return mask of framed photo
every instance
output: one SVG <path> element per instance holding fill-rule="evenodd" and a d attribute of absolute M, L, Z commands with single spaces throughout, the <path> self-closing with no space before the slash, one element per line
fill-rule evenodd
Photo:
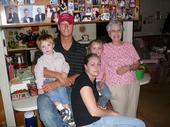
<path fill-rule="evenodd" d="M 60 2 L 57 0 L 50 0 L 50 3 L 53 4 L 58 4 Z"/>
<path fill-rule="evenodd" d="M 68 11 L 72 12 L 73 10 L 74 12 L 74 5 L 73 1 L 69 0 L 68 3 Z"/>
<path fill-rule="evenodd" d="M 92 0 L 92 4 L 95 5 L 100 5 L 101 3 L 101 1 L 99 0 Z"/>
<path fill-rule="evenodd" d="M 18 11 L 18 7 L 16 6 L 5 6 L 5 10 L 7 22 L 8 24 L 15 23 L 19 23 L 20 21 L 19 20 Z"/>
<path fill-rule="evenodd" d="M 33 12 L 32 9 L 33 11 L 33 6 L 29 5 L 30 6 L 18 6 L 18 9 L 19 19 L 21 23 L 29 23 L 34 22 L 33 16 Z"/>
<path fill-rule="evenodd" d="M 74 13 L 74 22 L 80 22 L 81 20 L 81 16 L 79 11 L 78 13 Z"/>
<path fill-rule="evenodd" d="M 46 17 L 45 12 L 45 6 L 43 5 L 34 5 L 33 8 L 33 15 L 32 13 L 33 17 L 33 18 L 35 22 L 41 22 L 45 21 Z"/>
<path fill-rule="evenodd" d="M 61 0 L 60 3 L 60 11 L 63 11 L 61 12 L 66 11 L 68 10 L 68 0 Z"/>
<path fill-rule="evenodd" d="M 108 0 L 101 0 L 101 4 L 108 4 L 109 3 Z"/>
<path fill-rule="evenodd" d="M 98 21 L 99 20 L 100 12 L 100 7 L 98 6 L 93 6 L 92 11 L 92 20 L 94 20 Z"/>
<path fill-rule="evenodd" d="M 103 13 L 109 13 L 111 11 L 109 9 L 109 5 L 107 4 L 108 5 L 102 4 L 100 7 L 100 11 L 101 15 Z"/>
<path fill-rule="evenodd" d="M 0 3 L 3 5 L 8 6 L 10 4 L 10 0 L 0 0 Z"/>
<path fill-rule="evenodd" d="M 92 0 L 85 0 L 85 3 L 88 4 L 92 4 Z"/>
<path fill-rule="evenodd" d="M 79 0 L 79 4 L 83 4 L 84 5 L 85 4 L 85 0 Z"/>
<path fill-rule="evenodd" d="M 87 6 L 86 4 L 85 9 L 85 13 L 86 15 L 90 15 L 91 17 L 92 13 L 92 6 L 90 5 Z"/>

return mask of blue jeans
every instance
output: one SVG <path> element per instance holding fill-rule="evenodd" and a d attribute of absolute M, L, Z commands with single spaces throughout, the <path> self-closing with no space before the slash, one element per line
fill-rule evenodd
<path fill-rule="evenodd" d="M 63 86 L 55 88 L 52 92 L 48 93 L 46 93 L 47 97 L 48 95 L 50 99 L 55 103 L 55 102 L 59 102 L 63 104 L 70 104 L 71 101 L 68 95 L 68 89 L 67 91 L 66 87 L 61 87 Z M 46 84 L 50 82 L 54 82 L 52 80 L 48 79 L 47 78 L 44 82 L 44 84 Z"/>
<path fill-rule="evenodd" d="M 124 116 L 103 116 L 105 117 L 101 117 L 101 119 L 89 125 L 84 126 L 86 127 L 145 127 L 145 125 L 143 121 L 135 118 L 132 118 Z"/>
<path fill-rule="evenodd" d="M 68 127 L 68 124 L 63 122 L 63 121 L 55 105 L 51 100 L 46 94 L 41 94 L 43 95 L 39 95 L 37 101 L 38 110 L 40 115 L 40 118 L 43 123 L 45 127 Z"/>
<path fill-rule="evenodd" d="M 112 98 L 111 93 L 107 85 L 105 83 L 103 89 L 97 91 L 101 93 L 101 97 L 100 98 L 99 103 L 102 107 L 106 107 L 106 105 L 111 98 L 111 96 Z M 98 87 L 99 87 L 99 83 L 101 82 L 97 82 L 96 85 Z"/>

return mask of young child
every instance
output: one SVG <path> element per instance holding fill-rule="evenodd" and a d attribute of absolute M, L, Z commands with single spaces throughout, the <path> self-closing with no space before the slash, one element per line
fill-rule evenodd
<path fill-rule="evenodd" d="M 97 83 L 97 89 L 99 93 L 99 96 L 101 93 L 101 97 L 99 101 L 99 105 L 103 108 L 107 108 L 106 107 L 108 101 L 111 97 L 111 93 L 108 87 L 104 82 L 105 82 L 105 74 L 101 74 L 98 76 L 102 76 L 102 81 L 99 81 L 97 77 L 96 79 Z M 91 41 L 88 47 L 88 53 L 92 53 L 97 54 L 100 58 L 103 50 L 103 42 L 100 40 L 94 40 L 92 41 Z"/>
<path fill-rule="evenodd" d="M 63 54 L 54 51 L 53 49 L 55 45 L 53 41 L 53 37 L 50 35 L 41 35 L 37 40 L 37 44 L 38 48 L 42 51 L 43 55 L 39 58 L 36 65 L 35 66 L 35 70 L 34 68 L 35 74 L 36 82 L 38 90 L 38 94 L 44 94 L 44 92 L 42 88 L 43 85 L 53 81 L 58 80 L 62 82 L 63 79 L 66 78 L 70 68 L 68 63 L 66 62 L 64 57 Z M 49 93 L 46 93 L 55 104 L 57 108 L 60 112 L 62 116 L 64 122 L 69 123 L 67 124 L 72 124 L 73 120 L 71 116 L 70 102 L 69 99 L 67 92 L 66 87 L 57 87 L 55 90 Z M 43 73 L 44 68 L 48 68 L 46 69 L 53 71 L 55 71 L 61 75 L 55 78 L 46 78 Z"/>

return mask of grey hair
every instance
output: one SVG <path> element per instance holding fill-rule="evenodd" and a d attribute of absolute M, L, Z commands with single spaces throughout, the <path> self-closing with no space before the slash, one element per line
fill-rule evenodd
<path fill-rule="evenodd" d="M 111 30 L 111 27 L 114 25 L 119 25 L 121 31 L 123 32 L 124 29 L 123 28 L 122 22 L 120 20 L 116 19 L 111 19 L 109 23 L 107 24 L 106 29 L 109 34 Z"/>

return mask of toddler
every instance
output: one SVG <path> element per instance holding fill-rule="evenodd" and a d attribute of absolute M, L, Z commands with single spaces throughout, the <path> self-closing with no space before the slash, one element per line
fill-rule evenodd
<path fill-rule="evenodd" d="M 101 94 L 101 97 L 99 101 L 99 105 L 102 106 L 100 107 L 105 109 L 108 101 L 111 97 L 111 93 L 108 87 L 104 82 L 105 82 L 105 74 L 101 74 L 100 73 L 100 77 L 102 75 L 102 79 L 100 82 L 97 77 L 96 79 L 96 83 L 97 89 L 99 93 L 100 96 Z M 88 47 L 88 53 L 92 53 L 97 54 L 100 58 L 103 50 L 103 42 L 100 40 L 94 40 L 92 41 L 91 41 Z"/>
<path fill-rule="evenodd" d="M 42 88 L 43 85 L 53 81 L 58 80 L 61 82 L 62 82 L 64 78 L 66 78 L 70 68 L 68 63 L 66 62 L 64 57 L 63 54 L 54 51 L 53 49 L 55 45 L 53 39 L 54 38 L 50 35 L 43 35 L 38 38 L 37 43 L 38 48 L 42 51 L 43 55 L 39 58 L 36 65 L 35 66 L 35 70 L 34 68 L 35 74 L 36 82 L 38 90 L 38 94 L 44 94 L 44 92 Z M 49 93 L 46 93 L 49 97 L 55 104 L 61 115 L 62 115 L 63 121 L 69 123 L 67 124 L 72 124 L 73 120 L 71 115 L 70 102 L 67 92 L 66 87 L 57 87 L 55 90 Z M 58 74 L 59 75 L 54 78 L 47 78 L 45 77 L 43 72 L 44 68 L 47 68 L 48 70 L 57 72 Z"/>

